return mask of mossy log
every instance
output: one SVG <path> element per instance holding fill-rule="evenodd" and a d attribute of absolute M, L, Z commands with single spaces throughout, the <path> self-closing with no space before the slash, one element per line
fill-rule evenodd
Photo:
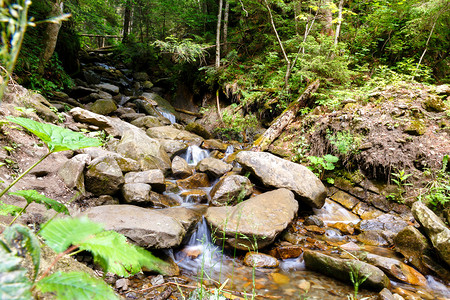
<path fill-rule="evenodd" d="M 310 84 L 296 101 L 289 106 L 273 123 L 264 133 L 264 134 L 253 143 L 252 151 L 265 151 L 276 138 L 281 134 L 285 127 L 291 123 L 294 119 L 298 112 L 301 108 L 307 106 L 312 94 L 317 90 L 321 82 L 317 79 L 317 80 Z"/>

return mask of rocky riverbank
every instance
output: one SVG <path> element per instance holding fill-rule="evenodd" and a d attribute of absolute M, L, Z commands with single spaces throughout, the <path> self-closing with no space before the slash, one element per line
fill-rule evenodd
<path fill-rule="evenodd" d="M 426 167 L 435 172 L 440 168 L 444 155 L 449 154 L 448 119 L 437 95 L 448 92 L 417 89 L 409 102 L 395 94 L 393 101 L 376 101 L 394 90 L 380 91 L 370 103 L 350 102 L 341 110 L 334 112 L 315 112 L 291 125 L 270 148 L 270 152 L 231 151 L 231 144 L 211 138 L 211 133 L 194 121 L 196 116 L 179 113 L 161 97 L 145 73 L 134 73 L 98 64 L 85 69 L 84 79 L 68 94 L 56 93 L 51 105 L 44 97 L 17 86 L 11 86 L 1 106 L 1 118 L 11 115 L 58 123 L 67 128 L 101 138 L 105 147 L 55 153 L 20 182 L 16 189 L 35 189 L 62 203 L 68 203 L 72 215 L 85 215 L 126 236 L 132 242 L 165 257 L 171 264 L 162 278 L 145 272 L 129 280 L 112 278 L 117 291 L 130 298 L 143 298 L 165 293 L 174 298 L 177 294 L 172 283 L 175 279 L 187 286 L 192 286 L 205 261 L 207 241 L 193 252 L 189 248 L 191 235 L 198 233 L 203 215 L 219 252 L 223 250 L 226 256 L 220 255 L 212 262 L 224 270 L 203 283 L 208 287 L 217 288 L 215 281 L 230 280 L 227 285 L 238 291 L 251 291 L 271 297 L 285 298 L 300 294 L 315 299 L 342 299 L 352 292 L 352 276 L 364 279 L 362 295 L 383 299 L 444 299 L 450 296 L 448 288 L 450 256 L 449 250 L 450 228 L 435 213 L 420 202 L 413 201 L 417 189 L 425 187 L 420 176 Z M 27 168 L 47 151 L 37 138 L 4 123 L 2 127 L 0 161 L 4 162 L 0 180 L 10 182 L 18 171 Z M 309 169 L 284 157 L 300 161 L 298 154 L 320 156 L 328 152 L 339 156 L 347 170 L 328 174 L 334 184 L 325 186 Z M 392 169 L 414 174 L 400 195 L 407 201 L 391 201 L 388 196 L 399 192 L 398 187 L 370 180 L 387 180 Z M 35 203 L 21 219 L 23 223 L 38 226 L 50 216 L 45 208 Z M 353 139 L 354 153 L 341 153 L 336 139 L 331 138 L 347 131 Z M 2 198 L 5 203 L 23 206 L 25 201 L 13 196 Z M 408 128 L 417 123 L 420 133 Z M 91 264 L 88 256 L 78 258 Z M 191 261 L 196 267 L 185 267 Z M 129 96 L 139 90 L 139 96 Z"/>

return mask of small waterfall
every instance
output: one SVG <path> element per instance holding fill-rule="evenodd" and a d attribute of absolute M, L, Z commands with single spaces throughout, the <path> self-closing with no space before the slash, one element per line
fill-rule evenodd
<path fill-rule="evenodd" d="M 222 253 L 219 247 L 212 243 L 210 230 L 204 218 L 197 226 L 197 230 L 192 235 L 186 246 L 180 251 L 175 254 L 175 259 L 180 267 L 191 272 L 196 273 L 201 271 L 211 275 L 221 272 L 223 267 L 221 259 L 222 259 Z"/>
<path fill-rule="evenodd" d="M 326 199 L 324 206 L 320 209 L 313 208 L 315 215 L 321 219 L 325 224 L 341 222 L 342 223 L 351 223 L 355 224 L 359 222 L 360 218 L 356 215 L 346 209 L 339 204 L 333 201 Z"/>
<path fill-rule="evenodd" d="M 226 150 L 224 154 L 224 159 L 226 158 L 233 153 L 235 149 L 234 148 L 232 145 L 229 145 Z"/>
<path fill-rule="evenodd" d="M 181 155 L 188 163 L 190 165 L 196 165 L 203 159 L 209 157 L 209 151 L 201 148 L 197 146 L 193 145 L 194 146 L 189 146 L 187 150 L 186 151 L 185 155 Z"/>
<path fill-rule="evenodd" d="M 176 119 L 175 115 L 165 110 L 158 107 L 156 108 L 161 115 L 169 120 L 171 123 L 172 124 L 176 123 Z"/>

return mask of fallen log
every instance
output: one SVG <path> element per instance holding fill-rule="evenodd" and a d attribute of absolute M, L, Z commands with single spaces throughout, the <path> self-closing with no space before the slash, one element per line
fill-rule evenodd
<path fill-rule="evenodd" d="M 175 107 L 175 111 L 186 114 L 194 116 L 201 118 L 203 117 L 203 114 L 201 113 L 194 112 L 182 109 L 176 108 Z"/>
<path fill-rule="evenodd" d="M 262 136 L 255 141 L 251 150 L 254 151 L 265 151 L 276 138 L 281 134 L 285 127 L 291 123 L 294 119 L 300 109 L 307 106 L 311 98 L 311 94 L 315 92 L 318 88 L 320 84 L 319 78 L 307 87 L 300 97 L 285 110 L 272 124 L 263 134 Z"/>

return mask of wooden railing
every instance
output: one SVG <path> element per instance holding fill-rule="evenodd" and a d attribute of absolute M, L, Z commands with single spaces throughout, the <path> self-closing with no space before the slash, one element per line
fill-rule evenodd
<path fill-rule="evenodd" d="M 91 43 L 97 45 L 98 49 L 91 51 L 109 51 L 107 50 L 111 48 L 114 46 L 108 45 L 107 44 L 107 39 L 121 39 L 124 37 L 121 35 L 108 35 L 90 34 L 83 34 L 83 33 L 78 35 L 82 36 L 92 38 Z"/>

